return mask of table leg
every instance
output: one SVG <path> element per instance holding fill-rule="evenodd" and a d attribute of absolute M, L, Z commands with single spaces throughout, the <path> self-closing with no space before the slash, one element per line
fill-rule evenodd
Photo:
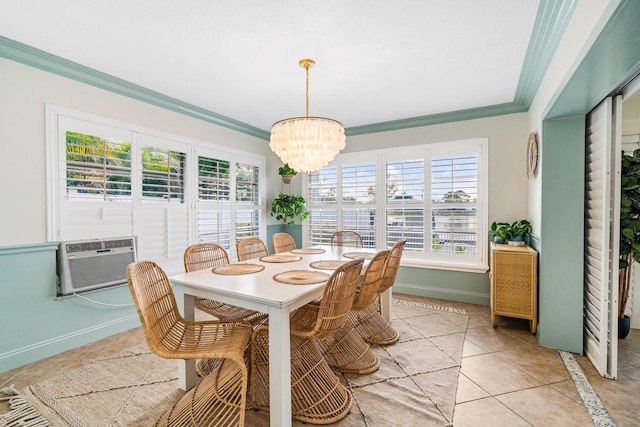
<path fill-rule="evenodd" d="M 194 387 L 196 383 L 197 375 L 195 367 L 195 359 L 185 360 L 180 359 L 178 362 L 178 384 L 180 389 L 187 391 Z M 174 291 L 176 301 L 183 317 L 187 320 L 193 321 L 195 317 L 194 298 L 192 295 L 186 295 L 182 286 L 175 286 Z"/>
<path fill-rule="evenodd" d="M 269 371 L 270 403 L 270 425 L 275 426 L 290 427 L 292 422 L 291 417 L 291 401 L 290 338 L 289 312 L 288 307 L 272 307 L 269 311 Z"/>
<path fill-rule="evenodd" d="M 391 322 L 391 318 L 392 296 L 392 288 L 390 288 L 380 295 L 380 299 L 381 313 L 382 317 L 389 322 Z"/>

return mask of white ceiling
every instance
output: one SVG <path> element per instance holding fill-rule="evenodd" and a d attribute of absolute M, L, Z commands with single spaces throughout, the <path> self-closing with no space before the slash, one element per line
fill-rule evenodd
<path fill-rule="evenodd" d="M 210 111 L 268 131 L 272 123 L 282 118 L 305 115 L 305 76 L 297 61 L 303 58 L 314 58 L 318 64 L 310 70 L 310 115 L 331 117 L 351 127 L 513 102 L 536 17 L 540 0 L 328 0 L 318 1 L 284 0 L 273 1 L 257 0 L 118 0 L 100 1 L 78 0 L 1 0 L 0 5 L 0 35 Z"/>

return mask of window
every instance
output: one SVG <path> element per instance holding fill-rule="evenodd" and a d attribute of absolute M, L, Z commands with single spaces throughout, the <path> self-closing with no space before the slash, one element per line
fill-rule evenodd
<path fill-rule="evenodd" d="M 340 229 L 356 230 L 361 234 L 367 247 L 390 247 L 399 239 L 407 239 L 403 259 L 403 264 L 470 271 L 485 271 L 487 266 L 486 239 L 486 165 L 486 138 L 408 147 L 397 147 L 392 150 L 381 150 L 373 152 L 339 154 L 331 164 L 319 171 L 310 173 L 304 186 L 311 214 L 303 230 L 305 244 L 327 243 L 332 233 Z"/>
<path fill-rule="evenodd" d="M 107 200 L 130 200 L 131 194 L 131 142 L 97 136 L 78 132 L 66 131 L 66 184 L 67 196 L 71 199 L 89 198 Z"/>
<path fill-rule="evenodd" d="M 220 244 L 229 252 L 231 248 L 231 205 L 230 201 L 231 187 L 231 170 L 229 161 L 201 155 L 198 158 L 198 198 L 197 221 L 197 242 L 212 242 Z"/>
<path fill-rule="evenodd" d="M 138 258 L 154 260 L 169 272 L 183 271 L 183 252 L 189 244 L 208 241 L 221 244 L 234 259 L 236 239 L 251 236 L 265 237 L 263 188 L 264 157 L 185 138 L 52 106 L 47 106 L 47 119 L 49 124 L 47 160 L 48 170 L 48 237 L 50 241 L 77 240 L 137 236 Z"/>
<path fill-rule="evenodd" d="M 185 191 L 185 177 L 184 173 L 186 154 L 182 152 L 154 147 L 142 147 L 141 153 L 142 179 L 142 190 L 143 198 L 148 200 L 184 203 Z"/>

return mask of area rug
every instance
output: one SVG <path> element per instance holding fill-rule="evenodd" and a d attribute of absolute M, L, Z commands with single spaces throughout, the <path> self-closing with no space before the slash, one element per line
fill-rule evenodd
<path fill-rule="evenodd" d="M 372 347 L 381 362 L 379 371 L 367 375 L 339 374 L 340 379 L 353 393 L 353 405 L 349 416 L 334 425 L 344 427 L 371 427 L 395 425 L 410 426 L 452 426 L 454 406 L 468 316 L 461 310 L 399 300 L 393 300 L 393 325 L 400 333 L 400 340 L 394 345 Z M 84 366 L 48 380 L 31 386 L 11 397 L 13 410 L 0 418 L 0 426 L 24 425 L 18 423 L 19 413 L 23 413 L 33 426 L 73 427 L 118 426 L 148 426 L 184 394 L 177 386 L 177 361 L 159 358 L 149 351 L 145 342 L 109 356 L 99 358 Z M 245 426 L 269 426 L 269 413 L 248 407 Z M 304 424 L 293 422 L 297 427 Z"/>

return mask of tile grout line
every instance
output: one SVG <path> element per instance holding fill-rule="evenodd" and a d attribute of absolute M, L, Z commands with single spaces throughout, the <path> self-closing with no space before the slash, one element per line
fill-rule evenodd
<path fill-rule="evenodd" d="M 600 427 L 615 427 L 616 425 L 610 416 L 606 408 L 601 401 L 599 397 L 572 354 L 566 351 L 558 350 L 568 372 L 589 414 L 593 421 L 595 426 Z"/>

